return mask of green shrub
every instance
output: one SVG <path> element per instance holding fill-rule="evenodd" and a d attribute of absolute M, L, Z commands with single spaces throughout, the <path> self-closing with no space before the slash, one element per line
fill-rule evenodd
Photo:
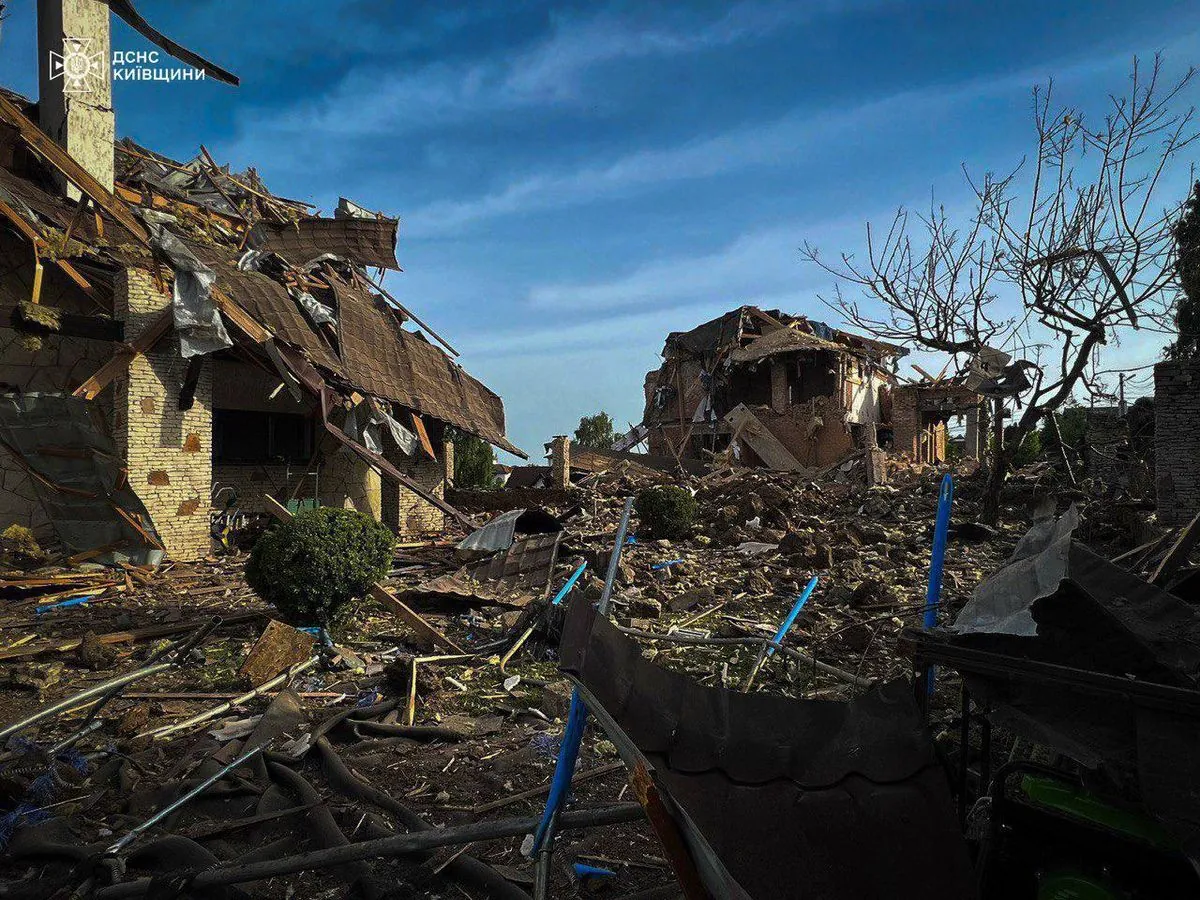
<path fill-rule="evenodd" d="M 640 523 L 641 530 L 647 538 L 678 538 L 686 535 L 694 523 L 698 510 L 694 497 L 685 489 L 675 486 L 659 486 L 640 491 L 635 500 L 635 507 Z"/>
<path fill-rule="evenodd" d="M 335 624 L 351 599 L 365 593 L 372 583 L 385 577 L 391 562 L 394 539 L 390 530 L 367 515 L 351 510 L 322 507 L 300 511 L 291 522 L 278 524 L 267 531 L 253 547 L 246 569 L 247 582 L 265 600 L 271 603 L 294 624 L 306 626 Z"/>
<path fill-rule="evenodd" d="M 33 568 L 45 564 L 48 558 L 38 543 L 32 531 L 28 528 L 14 523 L 0 533 L 0 565 L 23 569 Z"/>

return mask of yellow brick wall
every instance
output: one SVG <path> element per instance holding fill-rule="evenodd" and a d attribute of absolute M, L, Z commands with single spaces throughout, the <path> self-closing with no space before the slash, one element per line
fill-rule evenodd
<path fill-rule="evenodd" d="M 319 496 L 321 505 L 358 510 L 380 520 L 382 512 L 381 477 L 364 462 L 342 450 L 342 445 L 331 436 L 325 436 L 320 443 L 322 455 L 319 471 Z M 308 471 L 302 463 L 288 467 L 281 465 L 248 465 L 214 464 L 212 471 L 214 489 L 230 487 L 237 493 L 236 508 L 249 513 L 264 513 L 268 510 L 263 495 L 269 494 L 281 500 L 291 495 L 293 488 L 297 499 L 313 498 L 317 481 L 300 473 Z M 224 507 L 225 494 L 216 499 L 218 507 Z"/>
<path fill-rule="evenodd" d="M 442 531 L 445 526 L 445 514 L 435 506 L 411 491 L 386 478 L 382 482 L 382 521 L 401 536 Z M 404 474 L 439 498 L 444 496 L 446 482 L 444 448 L 442 457 L 433 461 L 420 449 L 411 457 L 399 450 L 388 434 L 384 437 L 384 457 Z"/>
<path fill-rule="evenodd" d="M 143 501 L 171 558 L 194 559 L 207 555 L 211 550 L 210 521 L 212 466 L 212 361 L 204 361 L 192 408 L 184 413 L 178 409 L 178 397 L 189 362 L 181 358 L 177 339 L 172 333 L 147 355 L 137 357 L 130 366 L 128 376 L 116 383 L 113 405 L 114 434 L 118 450 L 127 462 L 130 485 Z M 159 291 L 147 271 L 132 269 L 118 274 L 114 291 L 115 314 L 126 321 L 126 340 L 132 340 L 171 303 L 169 295 Z"/>

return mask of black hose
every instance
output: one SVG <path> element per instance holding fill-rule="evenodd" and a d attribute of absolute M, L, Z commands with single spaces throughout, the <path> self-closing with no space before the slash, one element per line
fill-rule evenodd
<path fill-rule="evenodd" d="M 391 813 L 410 831 L 426 831 L 432 828 L 421 816 L 386 793 L 358 779 L 345 765 L 326 738 L 316 740 L 315 747 L 321 756 L 323 769 L 331 786 L 359 800 L 371 803 Z M 471 884 L 485 891 L 490 900 L 530 900 L 529 895 L 490 867 L 470 856 L 463 854 L 443 870 L 449 876 L 466 884 Z M 415 858 L 428 858 L 430 854 L 414 854 Z"/>
<path fill-rule="evenodd" d="M 289 789 L 301 804 L 316 804 L 306 815 L 307 824 L 317 844 L 323 848 L 342 846 L 350 843 L 315 789 L 303 776 L 283 765 L 269 762 L 268 769 L 271 777 Z M 341 870 L 351 882 L 357 882 L 368 900 L 373 900 L 381 896 L 373 884 L 369 867 L 363 862 L 347 863 Z"/>
<path fill-rule="evenodd" d="M 467 738 L 463 733 L 452 728 L 439 726 L 414 726 L 367 721 L 354 721 L 354 729 L 384 736 L 402 737 L 420 741 L 431 741 L 440 740 L 450 742 L 461 742 Z"/>

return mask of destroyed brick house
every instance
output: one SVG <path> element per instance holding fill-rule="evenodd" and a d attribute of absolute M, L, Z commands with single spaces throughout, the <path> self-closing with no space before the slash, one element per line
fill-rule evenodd
<path fill-rule="evenodd" d="M 936 463 L 947 460 L 948 422 L 959 415 L 966 419 L 966 456 L 979 457 L 981 447 L 980 396 L 953 380 L 929 376 L 923 383 L 903 383 L 895 369 L 907 349 L 842 331 L 805 317 L 745 305 L 687 331 L 668 334 L 661 367 L 646 376 L 644 426 L 650 454 L 702 460 L 726 451 L 743 464 L 795 470 L 833 465 L 856 450 L 875 446 L 907 454 L 918 462 Z"/>
<path fill-rule="evenodd" d="M 273 196 L 253 169 L 239 176 L 215 164 L 207 151 L 182 164 L 125 139 L 116 143 L 110 83 L 74 96 L 42 65 L 39 105 L 7 91 L 0 94 L 0 248 L 5 261 L 0 290 L 0 523 L 29 525 L 40 539 L 56 538 L 71 553 L 142 555 L 160 550 L 184 559 L 210 553 L 210 510 L 261 512 L 269 494 L 282 503 L 348 506 L 370 513 L 401 533 L 437 529 L 454 510 L 441 499 L 453 459 L 446 428 L 460 429 L 508 451 L 502 400 L 455 362 L 453 349 L 430 330 L 408 330 L 415 318 L 387 293 L 368 269 L 400 271 L 395 254 L 398 221 L 342 200 L 334 217 L 318 216 L 309 204 Z M 39 22 L 39 59 L 47 60 L 64 33 L 89 36 L 108 57 L 110 8 L 100 3 L 38 4 L 68 21 Z M 216 78 L 233 77 L 176 45 L 162 46 Z"/>

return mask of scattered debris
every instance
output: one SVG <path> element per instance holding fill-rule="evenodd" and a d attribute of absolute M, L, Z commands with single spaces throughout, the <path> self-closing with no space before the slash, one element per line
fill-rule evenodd
<path fill-rule="evenodd" d="M 275 620 L 271 620 L 247 655 L 238 673 L 246 678 L 251 686 L 261 685 L 285 670 L 311 657 L 316 638 L 312 635 Z"/>

